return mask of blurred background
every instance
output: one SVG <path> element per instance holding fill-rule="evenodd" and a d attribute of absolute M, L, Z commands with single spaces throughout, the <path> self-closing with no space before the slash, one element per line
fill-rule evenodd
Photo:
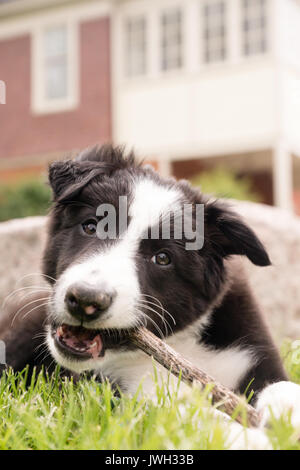
<path fill-rule="evenodd" d="M 96 143 L 112 142 L 132 147 L 163 174 L 189 179 L 205 191 L 216 195 L 251 200 L 277 206 L 300 215 L 300 2 L 295 0 L 14 0 L 0 0 L 0 79 L 6 84 L 6 104 L 0 104 L 0 220 L 46 212 L 50 193 L 42 182 L 48 163 Z"/>
<path fill-rule="evenodd" d="M 276 337 L 300 338 L 300 0 L 0 0 L 0 221 L 47 213 L 51 192 L 45 183 L 48 164 L 54 160 L 72 156 L 85 147 L 110 142 L 132 148 L 163 175 L 187 179 L 207 193 L 249 202 L 233 203 L 266 244 L 274 266 L 261 270 L 244 261 L 249 279 Z M 35 217 L 0 223 L 0 301 L 20 286 L 41 285 L 40 262 L 46 233 L 44 217 Z"/>

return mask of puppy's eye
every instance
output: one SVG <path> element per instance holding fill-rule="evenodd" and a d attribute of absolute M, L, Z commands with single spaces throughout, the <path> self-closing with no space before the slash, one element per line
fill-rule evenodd
<path fill-rule="evenodd" d="M 91 236 L 95 234 L 97 230 L 97 221 L 93 220 L 94 219 L 90 219 L 81 224 L 83 230 L 87 235 Z"/>
<path fill-rule="evenodd" d="M 170 264 L 171 263 L 171 259 L 169 255 L 167 253 L 163 252 L 162 252 L 155 255 L 151 258 L 151 261 L 156 264 L 163 266 L 166 266 Z"/>

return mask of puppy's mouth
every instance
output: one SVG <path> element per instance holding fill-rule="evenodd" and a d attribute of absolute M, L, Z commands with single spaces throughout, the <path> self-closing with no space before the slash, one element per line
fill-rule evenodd
<path fill-rule="evenodd" d="M 96 330 L 84 328 L 83 326 L 76 326 L 64 324 L 58 326 L 52 324 L 51 333 L 56 347 L 61 353 L 70 358 L 75 358 L 81 360 L 95 359 L 105 356 L 105 349 L 124 347 L 129 344 L 125 330 Z"/>

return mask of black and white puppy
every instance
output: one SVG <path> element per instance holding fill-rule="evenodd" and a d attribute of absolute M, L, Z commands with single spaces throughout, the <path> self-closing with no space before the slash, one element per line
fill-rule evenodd
<path fill-rule="evenodd" d="M 150 168 L 137 164 L 132 154 L 126 156 L 121 149 L 105 146 L 84 151 L 74 160 L 56 162 L 50 166 L 49 179 L 54 197 L 53 207 L 49 216 L 48 237 L 44 258 L 44 272 L 52 287 L 47 314 L 48 324 L 47 343 L 52 355 L 64 368 L 77 373 L 91 371 L 108 378 L 126 392 L 134 392 L 143 377 L 146 392 L 153 393 L 156 387 L 152 379 L 153 363 L 145 354 L 127 343 L 124 332 L 143 323 L 194 364 L 234 391 L 244 394 L 250 382 L 254 400 L 265 387 L 261 401 L 265 405 L 273 400 L 290 400 L 285 386 L 297 387 L 288 383 L 280 359 L 241 269 L 237 255 L 246 257 L 257 266 L 268 266 L 270 261 L 265 249 L 251 229 L 222 202 L 211 201 L 186 182 L 162 178 Z M 195 206 L 202 205 L 204 220 L 204 237 L 201 249 L 186 249 L 187 238 L 174 238 L 175 215 L 186 204 L 192 205 L 193 227 L 197 229 Z M 125 230 L 119 230 L 117 223 L 115 238 L 98 237 L 98 224 L 106 217 L 97 210 L 103 204 L 114 208 L 117 221 L 124 217 L 120 209 L 120 196 L 126 199 Z M 15 355 L 22 354 L 22 365 L 27 359 L 35 362 L 33 348 L 37 345 L 24 334 L 21 350 L 12 346 L 10 338 L 16 338 L 16 333 L 6 338 L 10 361 L 15 367 L 19 365 Z M 31 322 L 27 317 L 25 330 L 33 337 L 45 319 L 40 311 Z M 170 239 L 160 236 L 163 222 L 168 216 L 171 223 Z M 160 235 L 156 237 L 144 236 L 156 228 Z"/>

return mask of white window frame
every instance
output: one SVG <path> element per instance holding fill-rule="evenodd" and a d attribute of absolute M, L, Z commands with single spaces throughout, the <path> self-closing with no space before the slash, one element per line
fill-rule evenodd
<path fill-rule="evenodd" d="M 176 72 L 183 70 L 185 65 L 185 9 L 178 4 L 173 5 L 160 11 L 158 20 L 159 22 L 159 58 L 159 69 L 161 74 Z M 163 46 L 163 26 L 162 21 L 164 16 L 169 14 L 171 15 L 175 13 L 180 13 L 180 29 L 181 41 L 179 44 L 179 57 L 181 60 L 181 64 L 173 66 L 164 68 L 163 65 L 163 53 L 164 55 Z M 173 46 L 174 51 L 176 46 Z"/>
<path fill-rule="evenodd" d="M 148 24 L 147 15 L 143 14 L 139 14 L 137 15 L 132 15 L 125 17 L 123 26 L 124 42 L 125 49 L 124 58 L 124 75 L 129 78 L 143 77 L 147 74 L 148 64 Z M 144 43 L 138 45 L 143 47 L 139 50 L 130 49 L 129 38 L 129 33 L 128 28 L 129 24 L 133 25 L 142 20 L 144 29 L 143 31 L 144 39 Z M 142 69 L 138 71 L 134 70 L 132 62 L 135 55 L 135 60 L 137 59 L 137 55 L 140 55 L 139 59 L 141 64 L 143 65 Z M 131 31 L 131 33 L 133 36 L 138 33 Z"/>
<path fill-rule="evenodd" d="M 0 104 L 6 104 L 6 83 L 4 81 L 0 80 Z"/>
<path fill-rule="evenodd" d="M 241 31 L 241 56 L 247 59 L 252 57 L 259 56 L 263 56 L 269 53 L 270 45 L 270 36 L 269 32 L 270 24 L 270 18 L 269 1 L 265 0 L 265 12 L 264 19 L 265 21 L 264 28 L 260 27 L 256 30 L 256 34 L 260 34 L 261 38 L 256 40 L 256 45 L 264 39 L 265 43 L 264 49 L 257 49 L 250 50 L 247 54 L 245 50 L 246 40 L 247 42 L 246 32 L 244 26 L 246 19 L 244 15 L 244 0 L 240 0 L 240 9 L 241 21 L 240 25 Z M 255 30 L 248 31 L 248 41 L 251 41 L 251 37 L 253 38 L 255 34 Z M 250 0 L 250 9 L 259 11 L 260 7 L 256 8 L 252 5 Z M 261 19 L 257 17 L 256 19 Z"/>
<path fill-rule="evenodd" d="M 68 111 L 72 110 L 78 107 L 79 103 L 79 43 L 78 22 L 63 21 L 59 22 L 58 21 L 40 25 L 42 26 L 36 26 L 32 34 L 31 63 L 31 107 L 34 114 L 47 114 Z M 45 56 L 44 43 L 45 33 L 50 29 L 54 29 L 62 26 L 66 27 L 67 35 L 67 58 L 68 62 L 67 75 L 67 96 L 60 98 L 47 98 L 45 91 L 46 84 L 45 71 Z"/>
<path fill-rule="evenodd" d="M 201 11 L 199 27 L 201 37 L 200 40 L 202 44 L 201 51 L 201 55 L 200 60 L 202 65 L 207 66 L 212 66 L 218 64 L 223 64 L 229 61 L 230 55 L 229 40 L 228 42 L 229 34 L 229 24 L 228 20 L 229 10 L 229 5 L 228 1 L 220 0 L 208 0 L 200 3 Z M 224 22 L 224 34 L 222 35 L 218 34 L 211 37 L 210 39 L 205 37 L 205 32 L 208 31 L 210 26 L 214 27 L 211 31 L 216 33 L 216 26 L 220 27 L 221 23 L 216 17 L 213 21 L 210 17 L 210 21 L 204 22 L 209 19 L 204 12 L 205 7 L 209 7 L 214 6 L 223 2 L 224 8 L 222 19 Z M 216 44 L 220 45 L 223 39 L 224 57 L 219 57 L 211 60 L 207 60 L 207 47 L 209 46 L 209 42 L 216 45 Z M 215 47 L 209 53 L 216 52 L 216 51 L 220 52 L 222 50 Z"/>

